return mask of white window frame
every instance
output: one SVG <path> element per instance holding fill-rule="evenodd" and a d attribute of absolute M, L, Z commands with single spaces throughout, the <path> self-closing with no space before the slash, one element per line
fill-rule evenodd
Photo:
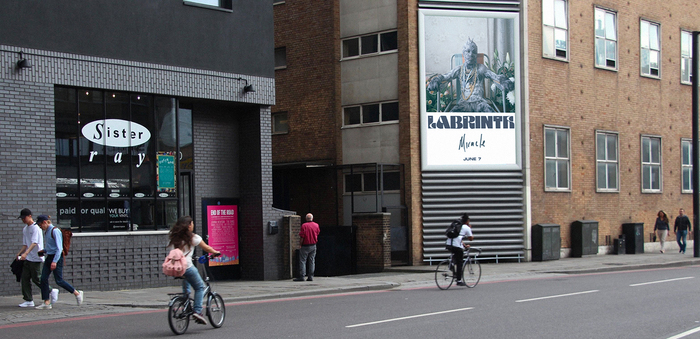
<path fill-rule="evenodd" d="M 641 135 L 640 149 L 641 189 L 642 193 L 663 193 L 663 166 L 662 155 L 663 145 L 661 136 L 647 135 Z M 652 145 L 652 141 L 658 141 L 657 155 L 658 161 L 654 161 L 654 151 Z M 653 185 L 654 169 L 657 169 L 657 175 L 658 188 L 654 188 Z M 647 160 L 645 162 L 645 142 L 649 143 Z M 648 186 L 645 180 L 645 172 L 649 172 L 649 181 Z"/>
<path fill-rule="evenodd" d="M 620 168 L 619 161 L 619 132 L 601 131 L 596 131 L 596 186 L 597 192 L 619 192 L 620 183 L 619 179 L 620 177 L 619 172 Z M 615 168 L 615 182 L 617 186 L 612 188 L 608 186 L 612 164 Z M 614 159 L 610 159 L 610 154 L 608 146 L 609 144 L 609 139 L 614 137 L 615 145 L 615 150 Z M 603 146 L 604 159 L 600 159 L 599 151 Z M 600 177 L 603 173 L 605 176 L 605 182 L 601 183 Z M 603 137 L 605 141 L 602 145 L 599 141 L 599 136 Z M 606 168 L 602 174 L 601 172 L 601 167 Z"/>
<path fill-rule="evenodd" d="M 228 1 L 222 0 L 183 0 L 183 3 L 186 5 L 197 7 L 212 9 L 224 11 L 228 12 L 232 12 L 232 0 Z"/>
<path fill-rule="evenodd" d="M 284 134 L 288 134 L 289 132 L 288 115 L 289 117 L 288 112 L 284 111 L 285 112 L 276 112 L 271 114 L 272 124 L 271 129 L 271 133 L 274 135 Z M 280 131 L 276 130 L 275 126 L 277 126 L 276 121 L 282 117 L 285 121 L 286 119 L 285 125 L 287 126 L 286 130 Z"/>
<path fill-rule="evenodd" d="M 661 79 L 661 66 L 662 62 L 661 45 L 661 36 L 662 36 L 660 23 L 655 22 L 643 19 L 640 19 L 640 76 Z M 649 70 L 647 72 L 644 63 L 645 55 L 647 55 L 649 65 L 648 66 Z M 654 58 L 656 59 L 656 68 L 652 67 L 652 63 Z M 656 39 L 651 35 L 654 31 L 654 26 L 656 31 Z M 653 74 L 655 70 L 657 74 Z"/>
<path fill-rule="evenodd" d="M 350 37 L 345 38 L 341 39 L 341 61 L 346 60 L 350 60 L 364 57 L 380 55 L 394 53 L 398 53 L 398 31 L 394 29 L 395 30 L 390 30 L 361 35 Z M 392 32 L 397 34 L 397 48 L 383 51 L 381 49 L 381 37 L 383 34 L 392 33 Z M 362 53 L 362 38 L 368 37 L 375 36 L 377 40 L 377 51 L 368 53 Z M 345 56 L 345 41 L 356 40 L 358 41 L 358 54 L 351 56 Z"/>
<path fill-rule="evenodd" d="M 568 1 L 564 0 L 542 0 L 542 49 L 543 57 L 565 61 L 569 61 L 569 51 L 568 6 Z M 562 36 L 566 45 L 563 49 L 556 46 L 557 36 Z"/>
<path fill-rule="evenodd" d="M 571 137 L 570 128 L 559 126 L 544 125 L 543 138 L 544 142 L 543 144 L 544 166 L 544 183 L 545 191 L 554 192 L 571 192 Z M 551 130 L 555 132 L 554 147 L 555 155 L 547 155 L 547 132 Z M 559 152 L 559 139 L 557 135 L 562 132 L 566 134 L 567 140 L 567 144 L 565 148 L 567 153 L 566 156 L 562 156 Z M 554 161 L 555 165 L 554 181 L 556 186 L 549 186 L 547 179 L 549 173 L 547 164 Z M 559 186 L 560 178 L 561 174 L 559 168 L 560 163 L 566 163 L 566 186 Z"/>
<path fill-rule="evenodd" d="M 692 36 L 692 32 L 681 30 L 681 60 L 680 64 L 681 68 L 681 84 L 692 85 L 692 55 L 693 47 Z"/>
<path fill-rule="evenodd" d="M 599 7 L 595 7 L 594 12 L 595 57 L 594 55 L 596 67 L 611 70 L 617 70 L 618 62 L 617 26 L 617 12 Z M 614 48 L 611 56 L 609 50 L 611 46 Z M 602 60 L 599 60 L 599 56 L 602 52 Z M 602 47 L 603 51 L 599 51 Z M 610 20 L 612 16 L 612 22 Z"/>
<path fill-rule="evenodd" d="M 693 187 L 692 183 L 693 175 L 693 148 L 692 139 L 688 139 L 682 138 L 681 143 L 681 193 L 693 193 Z"/>
<path fill-rule="evenodd" d="M 372 126 L 397 123 L 400 121 L 398 120 L 393 120 L 383 121 L 383 104 L 396 103 L 398 107 L 398 100 L 392 100 L 389 101 L 365 103 L 357 105 L 349 105 L 343 107 L 343 128 L 353 127 Z M 375 122 L 370 122 L 366 123 L 362 120 L 364 120 L 364 115 L 363 113 L 364 107 L 369 105 L 379 105 L 379 121 Z M 360 122 L 357 124 L 346 124 L 346 109 L 358 107 L 360 108 Z"/>

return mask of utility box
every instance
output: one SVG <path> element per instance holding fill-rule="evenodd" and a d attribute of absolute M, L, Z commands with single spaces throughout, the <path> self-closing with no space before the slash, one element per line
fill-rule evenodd
<path fill-rule="evenodd" d="M 560 225 L 556 224 L 535 224 L 532 229 L 532 260 L 537 261 L 556 260 L 560 259 L 561 238 L 560 235 Z"/>
<path fill-rule="evenodd" d="M 613 240 L 613 250 L 612 254 L 616 254 L 617 255 L 626 253 L 626 239 L 624 234 L 618 238 Z"/>
<path fill-rule="evenodd" d="M 571 257 L 581 257 L 584 255 L 598 254 L 598 222 L 593 220 L 577 220 L 571 224 Z"/>
<path fill-rule="evenodd" d="M 631 254 L 644 253 L 644 242 L 643 229 L 644 223 L 625 223 L 621 225 L 626 239 L 626 254 Z"/>

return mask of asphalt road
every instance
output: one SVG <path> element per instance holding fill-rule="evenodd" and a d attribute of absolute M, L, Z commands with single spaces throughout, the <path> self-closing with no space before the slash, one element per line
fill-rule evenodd
<path fill-rule="evenodd" d="M 553 277 L 536 279 L 480 283 L 476 288 L 453 287 L 446 291 L 438 290 L 433 284 L 407 289 L 354 293 L 228 304 L 226 324 L 220 329 L 191 323 L 186 336 L 195 335 L 199 338 L 437 338 L 460 337 L 483 338 L 673 338 L 700 338 L 700 311 L 697 307 L 700 295 L 700 266 Z M 0 326 L 0 337 L 65 338 L 154 338 L 171 336 L 165 310 L 142 310 L 128 313 L 98 315 Z"/>

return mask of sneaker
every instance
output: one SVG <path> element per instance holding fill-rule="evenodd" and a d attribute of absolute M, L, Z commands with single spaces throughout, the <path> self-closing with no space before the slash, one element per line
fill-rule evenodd
<path fill-rule="evenodd" d="M 293 281 L 304 281 L 303 277 L 301 277 L 293 279 Z"/>
<path fill-rule="evenodd" d="M 310 275 L 307 279 L 307 281 L 313 281 L 313 277 L 311 276 Z"/>
<path fill-rule="evenodd" d="M 208 323 L 207 321 L 202 314 L 198 313 L 194 313 L 193 316 L 194 319 L 196 323 L 204 325 L 207 325 Z"/>
<path fill-rule="evenodd" d="M 51 304 L 52 304 L 58 301 L 58 297 L 59 291 L 58 289 L 52 289 L 50 293 L 51 300 Z"/>
<path fill-rule="evenodd" d="M 74 297 L 76 297 L 77 305 L 80 306 L 82 305 L 84 297 L 84 294 L 82 290 L 78 290 L 79 294 Z"/>
<path fill-rule="evenodd" d="M 466 286 L 466 283 L 462 281 L 459 281 L 455 284 L 458 286 Z"/>
<path fill-rule="evenodd" d="M 26 301 L 18 305 L 20 307 L 34 307 L 35 305 L 33 301 Z"/>
<path fill-rule="evenodd" d="M 39 306 L 34 307 L 41 310 L 42 309 L 46 310 L 51 309 L 52 309 L 52 305 L 51 304 L 47 304 L 43 303 Z"/>

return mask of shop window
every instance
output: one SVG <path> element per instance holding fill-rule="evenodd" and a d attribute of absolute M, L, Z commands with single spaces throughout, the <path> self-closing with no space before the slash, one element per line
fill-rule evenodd
<path fill-rule="evenodd" d="M 56 149 L 56 193 L 58 216 L 54 221 L 62 227 L 69 227 L 78 232 L 103 231 L 129 231 L 163 229 L 172 225 L 177 217 L 177 169 L 193 169 L 192 123 L 191 110 L 177 108 L 175 99 L 123 92 L 55 87 Z"/>
<path fill-rule="evenodd" d="M 617 69 L 617 30 L 616 13 L 611 11 L 600 8 L 595 8 L 595 51 L 596 55 L 595 60 L 597 67 L 613 69 Z"/>
<path fill-rule="evenodd" d="M 687 31 L 681 31 L 681 83 L 686 84 L 692 84 L 692 52 L 693 48 L 692 43 L 692 33 Z"/>
<path fill-rule="evenodd" d="M 642 169 L 642 193 L 657 193 L 661 192 L 662 173 L 661 170 L 661 137 L 646 136 L 642 136 L 641 140 L 642 148 L 642 153 L 641 155 L 642 161 L 641 165 Z"/>
<path fill-rule="evenodd" d="M 693 193 L 692 178 L 693 173 L 692 156 L 692 140 L 684 139 L 681 141 L 682 179 L 682 193 Z"/>
<path fill-rule="evenodd" d="M 597 188 L 599 192 L 619 192 L 619 170 L 618 147 L 618 137 L 617 133 L 607 132 L 596 132 L 596 141 L 597 181 Z"/>
<path fill-rule="evenodd" d="M 569 130 L 568 128 L 552 127 L 545 127 L 544 131 L 545 139 L 545 189 L 548 191 L 570 191 L 570 181 Z"/>
<path fill-rule="evenodd" d="M 659 33 L 660 25 L 646 20 L 640 20 L 640 50 L 641 74 L 645 76 L 656 77 L 660 77 L 660 38 Z"/>
<path fill-rule="evenodd" d="M 568 14 L 567 1 L 561 0 L 542 0 L 542 9 L 543 35 L 542 39 L 543 53 L 544 57 L 568 60 Z"/>

